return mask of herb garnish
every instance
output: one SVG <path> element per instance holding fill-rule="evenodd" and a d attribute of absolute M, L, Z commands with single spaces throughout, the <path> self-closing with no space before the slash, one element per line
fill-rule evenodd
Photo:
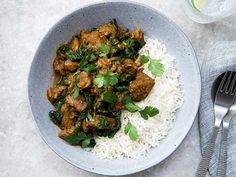
<path fill-rule="evenodd" d="M 76 83 L 74 86 L 74 91 L 72 95 L 75 100 L 79 95 L 79 92 L 80 90 L 78 86 L 77 85 Z"/>
<path fill-rule="evenodd" d="M 159 112 L 160 111 L 156 108 L 150 106 L 146 106 L 143 110 L 139 111 L 140 115 L 146 120 L 150 117 L 152 117 L 158 114 Z"/>
<path fill-rule="evenodd" d="M 156 108 L 149 106 L 147 106 L 143 109 L 136 105 L 132 100 L 130 96 L 125 96 L 123 100 L 123 102 L 125 106 L 128 110 L 128 111 L 132 112 L 136 112 L 138 111 L 143 119 L 147 120 L 149 117 L 153 117 L 158 114 L 159 114 L 159 110 Z"/>
<path fill-rule="evenodd" d="M 109 72 L 102 74 L 97 74 L 95 78 L 93 79 L 93 83 L 99 87 L 100 88 L 104 86 L 104 87 L 113 86 L 118 83 L 118 74 L 116 73 L 110 72 L 109 70 Z"/>
<path fill-rule="evenodd" d="M 102 57 L 107 57 L 108 53 L 109 55 L 110 47 L 108 45 L 104 44 L 99 44 L 97 47 L 97 48 L 100 52 L 99 56 Z"/>
<path fill-rule="evenodd" d="M 134 141 L 136 141 L 138 137 L 138 133 L 136 127 L 133 125 L 132 124 L 129 119 L 128 122 L 125 127 L 124 129 L 124 133 L 129 135 L 129 138 Z"/>
<path fill-rule="evenodd" d="M 143 65 L 144 64 L 148 63 L 148 68 L 154 76 L 158 76 L 159 77 L 163 75 L 164 71 L 164 66 L 160 61 L 160 60 L 153 59 L 149 56 L 147 56 L 143 55 L 143 57 L 142 55 L 140 61 Z"/>

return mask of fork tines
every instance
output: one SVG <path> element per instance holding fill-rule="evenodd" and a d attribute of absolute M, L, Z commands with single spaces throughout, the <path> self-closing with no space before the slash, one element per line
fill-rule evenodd
<path fill-rule="evenodd" d="M 220 84 L 220 92 L 224 92 L 228 94 L 233 95 L 236 93 L 236 72 L 232 71 L 227 71 L 224 75 L 222 80 Z"/>

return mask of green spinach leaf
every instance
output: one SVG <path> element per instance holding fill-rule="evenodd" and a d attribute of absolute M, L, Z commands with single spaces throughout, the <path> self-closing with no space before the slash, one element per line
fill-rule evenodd
<path fill-rule="evenodd" d="M 51 120 L 54 124 L 59 125 L 62 119 L 63 115 L 61 111 L 59 110 L 52 110 L 49 112 L 49 116 Z"/>
<path fill-rule="evenodd" d="M 116 102 L 117 98 L 116 94 L 114 92 L 110 91 L 104 91 L 102 94 L 102 98 L 104 101 L 112 104 Z"/>
<path fill-rule="evenodd" d="M 99 123 L 99 129 L 104 129 L 108 126 L 108 122 L 106 116 L 100 115 L 98 115 Z"/>
<path fill-rule="evenodd" d="M 118 28 L 117 20 L 114 18 L 110 20 L 110 24 L 114 25 L 116 28 L 117 30 Z"/>

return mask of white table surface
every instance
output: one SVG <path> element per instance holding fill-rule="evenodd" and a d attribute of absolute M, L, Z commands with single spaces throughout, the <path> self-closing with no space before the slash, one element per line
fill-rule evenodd
<path fill-rule="evenodd" d="M 82 6 L 97 1 L 93 0 L 0 0 L 0 99 L 1 103 L 0 110 L 0 177 L 90 177 L 101 176 L 83 171 L 69 164 L 56 155 L 43 141 L 39 135 L 32 119 L 32 115 L 27 100 L 27 79 L 29 68 L 35 52 L 40 41 L 47 32 L 51 26 L 64 16 Z M 157 9 L 170 18 L 179 25 L 190 39 L 201 63 L 209 47 L 217 41 L 226 40 L 236 40 L 236 14 L 230 17 L 216 23 L 205 25 L 198 24 L 190 20 L 184 13 L 181 7 L 181 0 L 140 0 L 139 2 L 145 3 Z M 198 122 L 197 118 L 187 137 L 178 149 L 168 159 L 157 165 L 147 170 L 134 175 L 128 175 L 134 177 L 193 177 L 197 167 L 200 157 Z"/>

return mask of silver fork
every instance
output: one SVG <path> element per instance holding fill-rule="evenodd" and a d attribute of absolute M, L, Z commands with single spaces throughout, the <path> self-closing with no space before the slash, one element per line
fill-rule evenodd
<path fill-rule="evenodd" d="M 230 108 L 229 112 L 223 120 L 223 131 L 221 140 L 220 153 L 217 170 L 217 177 L 224 177 L 226 176 L 227 164 L 227 146 L 228 134 L 230 122 L 232 118 L 236 115 L 236 100 L 233 105 Z M 234 85 L 234 87 L 236 87 L 236 73 L 233 79 Z M 235 88 L 230 89 L 230 91 L 233 95 L 233 92 L 236 92 L 236 88 Z"/>
<path fill-rule="evenodd" d="M 221 81 L 217 91 L 214 103 L 214 107 L 215 121 L 211 136 L 206 148 L 204 149 L 201 161 L 200 162 L 197 170 L 196 177 L 205 177 L 209 166 L 209 163 L 213 153 L 213 149 L 215 144 L 216 139 L 219 128 L 223 119 L 228 112 L 230 108 L 234 101 L 235 92 L 233 95 L 229 93 L 229 89 L 232 88 L 232 84 L 234 86 L 232 83 L 232 76 L 234 72 L 228 71 L 224 74 L 222 81 L 221 79 Z"/>

